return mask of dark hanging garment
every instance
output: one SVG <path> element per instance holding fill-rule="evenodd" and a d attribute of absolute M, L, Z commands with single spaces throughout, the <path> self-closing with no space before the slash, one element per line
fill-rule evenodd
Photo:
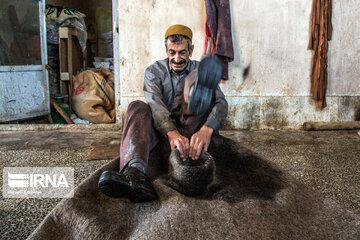
<path fill-rule="evenodd" d="M 222 60 L 223 64 L 223 70 L 222 79 L 227 81 L 228 77 L 228 62 L 232 62 L 234 58 L 234 54 L 232 38 L 231 27 L 231 22 L 230 7 L 229 0 L 205 0 L 206 14 L 207 17 L 205 29 L 206 27 L 205 53 L 210 53 L 215 54 Z"/>
<path fill-rule="evenodd" d="M 313 3 L 311 17 L 311 24 L 310 37 L 309 42 L 308 49 L 313 50 L 313 56 L 311 70 L 311 90 L 312 98 L 318 103 L 318 107 L 322 110 L 326 106 L 326 102 L 327 78 L 327 69 L 328 59 L 327 55 L 328 49 L 328 43 L 331 39 L 332 33 L 332 25 L 331 21 L 332 15 L 332 0 L 313 0 Z"/>

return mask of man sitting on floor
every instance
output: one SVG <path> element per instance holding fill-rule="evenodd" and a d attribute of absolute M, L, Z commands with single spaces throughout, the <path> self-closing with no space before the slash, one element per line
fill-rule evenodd
<path fill-rule="evenodd" d="M 143 89 L 147 104 L 141 101 L 135 101 L 130 104 L 126 113 L 120 150 L 120 167 L 119 172 L 111 171 L 104 171 L 99 180 L 99 190 L 110 197 L 119 198 L 127 198 L 133 202 L 141 202 L 157 200 L 157 195 L 149 179 L 146 175 L 149 155 L 150 151 L 154 148 L 161 138 L 167 137 L 172 150 L 177 148 L 182 158 L 198 159 L 202 150 L 207 151 L 212 135 L 222 127 L 228 111 L 228 104 L 213 74 L 204 74 L 204 70 L 198 69 L 200 62 L 190 60 L 194 47 L 192 43 L 192 30 L 184 25 L 173 25 L 166 30 L 165 37 L 166 51 L 168 58 L 155 62 L 146 69 Z M 210 102 L 209 107 L 195 115 L 188 108 L 190 96 L 197 96 L 203 102 Z M 209 94 L 212 96 L 209 101 Z"/>

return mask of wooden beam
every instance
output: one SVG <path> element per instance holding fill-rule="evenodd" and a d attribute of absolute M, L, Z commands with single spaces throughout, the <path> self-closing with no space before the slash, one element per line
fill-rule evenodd
<path fill-rule="evenodd" d="M 305 122 L 303 126 L 303 129 L 307 131 L 332 130 L 353 130 L 360 129 L 360 121 L 345 121 L 343 122 Z"/>
<path fill-rule="evenodd" d="M 72 35 L 69 35 L 67 39 L 67 59 L 68 67 L 69 81 L 68 88 L 69 98 L 69 102 L 70 114 L 72 114 L 72 98 L 73 80 L 72 81 L 73 73 L 73 47 L 72 43 L 73 39 L 72 40 Z"/>
<path fill-rule="evenodd" d="M 64 119 L 68 124 L 74 124 L 74 123 L 66 113 L 58 104 L 54 99 L 50 97 L 50 102 L 51 104 L 55 109 Z"/>

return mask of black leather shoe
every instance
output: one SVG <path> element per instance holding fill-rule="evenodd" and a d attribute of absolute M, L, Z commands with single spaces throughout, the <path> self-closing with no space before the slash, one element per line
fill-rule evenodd
<path fill-rule="evenodd" d="M 98 186 L 100 191 L 104 194 L 110 197 L 115 198 L 126 198 L 135 203 L 145 202 L 149 201 L 153 201 L 157 199 L 157 195 L 155 190 L 152 185 L 149 179 L 146 175 L 136 168 L 132 167 L 127 167 L 123 173 L 119 173 L 114 171 L 104 171 L 101 175 L 99 179 Z"/>
<path fill-rule="evenodd" d="M 213 100 L 214 92 L 218 85 L 221 79 L 222 71 L 222 64 L 218 57 L 210 55 L 201 60 L 198 69 L 197 78 L 191 93 L 189 105 L 189 109 L 194 115 L 198 115 L 206 113 L 209 109 Z"/>

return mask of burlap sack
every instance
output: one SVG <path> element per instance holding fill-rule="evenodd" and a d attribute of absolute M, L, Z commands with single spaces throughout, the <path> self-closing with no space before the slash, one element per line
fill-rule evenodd
<path fill-rule="evenodd" d="M 113 123 L 115 120 L 115 107 L 114 82 L 113 83 L 114 77 L 112 73 L 104 69 L 101 69 L 95 72 L 88 70 L 80 73 L 73 77 L 73 86 L 72 103 L 72 107 L 77 116 L 83 119 L 90 121 L 94 123 Z"/>

